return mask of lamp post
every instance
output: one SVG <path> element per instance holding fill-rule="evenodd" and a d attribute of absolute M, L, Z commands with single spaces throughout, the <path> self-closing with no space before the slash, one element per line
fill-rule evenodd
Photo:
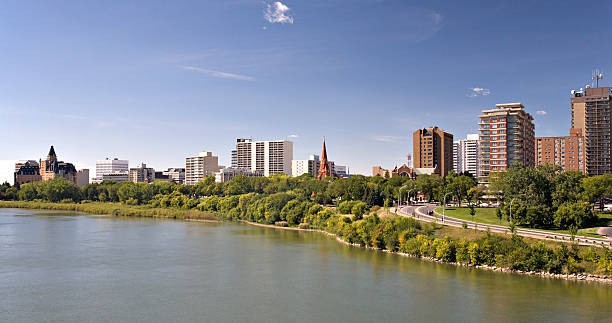
<path fill-rule="evenodd" d="M 443 204 L 443 209 L 442 222 L 446 221 L 445 220 L 445 204 L 446 198 L 448 194 L 452 194 L 452 192 L 449 192 L 444 195 Z"/>
<path fill-rule="evenodd" d="M 415 189 L 413 188 L 409 190 L 407 194 L 407 204 L 409 205 L 411 204 L 410 199 L 410 193 Z"/>

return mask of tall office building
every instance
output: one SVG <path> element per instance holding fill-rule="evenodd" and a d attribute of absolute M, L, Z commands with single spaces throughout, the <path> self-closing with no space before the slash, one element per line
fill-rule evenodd
<path fill-rule="evenodd" d="M 453 169 L 453 135 L 442 130 L 437 127 L 431 127 L 416 130 L 413 134 L 413 148 L 414 168 L 424 168 L 431 169 L 433 173 L 443 176 L 447 175 L 449 171 Z"/>
<path fill-rule="evenodd" d="M 478 168 L 479 134 L 468 134 L 466 139 L 455 141 L 453 145 L 453 160 L 454 170 L 458 173 L 468 172 L 475 177 L 477 177 Z"/>
<path fill-rule="evenodd" d="M 231 162 L 230 167 L 233 168 L 238 168 L 237 157 L 237 150 L 232 150 L 231 153 Z"/>
<path fill-rule="evenodd" d="M 575 170 L 585 173 L 584 152 L 584 139 L 580 129 L 570 129 L 570 136 L 558 137 L 536 137 L 536 165 L 552 164 L 561 166 L 564 171 Z"/>
<path fill-rule="evenodd" d="M 583 90 L 576 91 L 572 91 L 571 106 L 572 117 L 571 126 L 574 129 L 580 129 L 584 138 L 585 152 L 585 170 L 587 174 L 591 176 L 604 174 L 612 172 L 612 150 L 611 141 L 612 103 L 611 87 L 602 87 L 590 88 L 588 87 Z"/>
<path fill-rule="evenodd" d="M 293 146 L 292 142 L 283 140 L 275 141 L 254 141 L 251 139 L 237 139 L 236 148 L 236 168 L 249 169 L 256 173 L 260 173 L 266 176 L 283 173 L 288 175 L 292 175 Z"/>
<path fill-rule="evenodd" d="M 151 183 L 155 181 L 155 170 L 152 168 L 148 168 L 145 163 L 141 163 L 135 168 L 129 168 L 129 180 L 135 183 L 139 183 L 143 182 L 147 183 Z"/>
<path fill-rule="evenodd" d="M 200 152 L 198 156 L 186 158 L 185 179 L 185 184 L 189 184 L 192 185 L 196 184 L 201 180 L 209 176 L 214 176 L 216 172 L 222 168 L 218 164 L 218 156 L 213 156 L 211 152 Z"/>
<path fill-rule="evenodd" d="M 528 166 L 535 166 L 535 143 L 533 118 L 529 113 L 525 112 L 524 107 L 521 103 L 509 103 L 505 104 L 497 104 L 495 109 L 483 110 L 481 115 L 479 115 L 480 121 L 479 168 L 478 175 L 480 183 L 488 183 L 488 177 L 491 172 L 502 171 L 506 170 L 509 166 L 515 163 L 519 163 Z"/>

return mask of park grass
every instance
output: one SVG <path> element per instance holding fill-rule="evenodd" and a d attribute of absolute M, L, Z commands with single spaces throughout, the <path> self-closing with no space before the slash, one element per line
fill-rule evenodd
<path fill-rule="evenodd" d="M 60 203 L 36 201 L 0 201 L 0 208 L 14 208 L 37 209 L 51 210 L 74 211 L 82 212 L 90 214 L 105 215 L 142 217 L 193 220 L 219 220 L 212 213 L 195 210 L 189 210 L 169 208 L 156 208 L 149 206 L 126 205 L 126 204 L 106 202 L 74 203 Z"/>
<path fill-rule="evenodd" d="M 507 226 L 511 224 L 505 219 L 499 220 L 496 215 L 496 208 L 475 208 L 476 214 L 472 217 L 469 212 L 470 212 L 469 208 L 446 207 L 445 213 L 447 216 L 463 220 L 471 221 L 484 224 L 489 224 Z M 602 237 L 597 233 L 597 229 L 602 226 L 606 226 L 612 223 L 612 214 L 604 214 L 602 213 L 597 215 L 600 216 L 600 220 L 593 226 L 588 228 L 579 229 L 577 235 L 600 238 Z M 527 229 L 533 229 L 535 230 L 561 234 L 571 234 L 569 230 L 555 229 L 548 229 L 532 228 L 520 226 L 520 228 Z M 436 208 L 436 212 L 442 214 L 442 207 Z"/>

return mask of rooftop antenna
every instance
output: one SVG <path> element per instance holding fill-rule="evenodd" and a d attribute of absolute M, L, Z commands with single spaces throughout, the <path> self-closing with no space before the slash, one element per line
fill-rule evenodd
<path fill-rule="evenodd" d="M 597 89 L 599 86 L 599 80 L 603 79 L 603 71 L 602 73 L 599 69 L 595 69 L 597 70 L 594 70 L 592 75 L 592 79 L 594 82 Z"/>

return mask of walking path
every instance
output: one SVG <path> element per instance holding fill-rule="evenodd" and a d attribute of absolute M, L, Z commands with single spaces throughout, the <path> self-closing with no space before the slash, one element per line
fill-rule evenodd
<path fill-rule="evenodd" d="M 499 225 L 485 224 L 464 220 L 453 218 L 446 215 L 442 220 L 442 215 L 436 212 L 435 209 L 439 205 L 429 204 L 424 205 L 402 206 L 397 213 L 401 216 L 412 217 L 413 213 L 418 220 L 439 223 L 445 225 L 457 227 L 463 227 L 464 223 L 469 228 L 485 231 L 489 230 L 492 232 L 510 234 L 511 232 L 509 227 Z M 568 242 L 572 241 L 572 236 L 568 234 L 549 232 L 530 229 L 515 228 L 515 233 L 521 236 L 539 239 Z M 587 245 L 600 247 L 605 246 L 609 247 L 612 246 L 612 239 L 595 238 L 583 236 L 575 236 L 574 241 L 581 245 Z"/>

